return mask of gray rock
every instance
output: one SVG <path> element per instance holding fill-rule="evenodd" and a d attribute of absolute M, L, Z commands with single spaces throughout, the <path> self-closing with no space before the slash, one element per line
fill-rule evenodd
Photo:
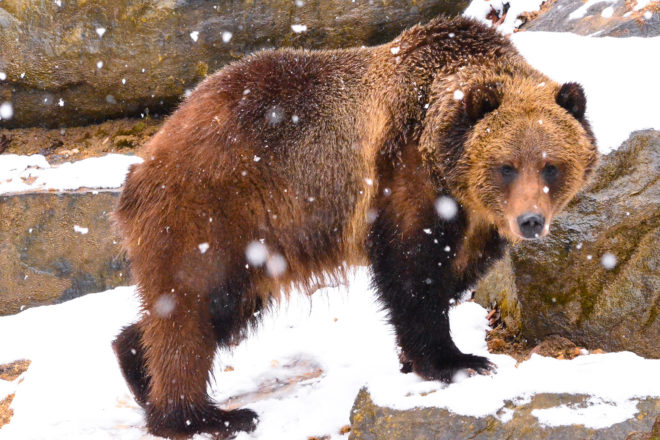
<path fill-rule="evenodd" d="M 542 426 L 531 412 L 536 409 L 552 408 L 561 405 L 587 405 L 588 396 L 563 394 L 543 394 L 535 395 L 530 402 L 522 405 L 509 402 L 504 406 L 508 411 L 512 411 L 512 418 L 505 423 L 492 416 L 481 418 L 457 415 L 443 408 L 418 408 L 401 411 L 375 405 L 367 391 L 363 388 L 358 394 L 351 413 L 351 429 L 350 440 L 452 440 L 460 439 L 489 440 L 511 439 L 522 440 L 539 440 L 543 439 L 562 440 L 584 439 L 597 440 L 624 439 L 630 433 L 636 431 L 651 431 L 655 416 L 660 410 L 660 399 L 647 399 L 639 401 L 637 416 L 608 428 L 592 429 L 579 425 L 552 427 Z"/>
<path fill-rule="evenodd" d="M 465 8 L 468 0 L 415 0 L 389 1 L 303 0 L 299 3 L 292 0 L 211 2 L 202 0 L 149 0 L 122 2 L 111 0 L 77 1 L 3 0 L 0 4 L 0 71 L 6 73 L 7 79 L 0 82 L 0 102 L 12 101 L 14 109 L 13 119 L 0 121 L 0 127 L 42 126 L 47 127 L 82 124 L 113 117 L 168 111 L 179 102 L 186 89 L 192 88 L 203 78 L 228 63 L 259 49 L 281 47 L 332 48 L 377 44 L 389 40 L 405 28 L 443 13 L 455 15 Z M 292 30 L 294 24 L 307 25 L 307 31 L 298 33 Z"/>
<path fill-rule="evenodd" d="M 479 286 L 477 297 L 482 304 L 491 306 L 493 302 L 508 304 L 501 313 L 521 328 L 522 336 L 536 343 L 550 335 L 559 335 L 589 349 L 601 348 L 610 351 L 629 350 L 648 358 L 660 358 L 660 185 L 660 131 L 647 130 L 635 133 L 616 151 L 604 157 L 593 181 L 553 222 L 550 235 L 540 242 L 523 242 L 512 248 L 510 264 L 502 263 Z M 488 283 L 496 279 L 514 281 L 506 283 Z"/>

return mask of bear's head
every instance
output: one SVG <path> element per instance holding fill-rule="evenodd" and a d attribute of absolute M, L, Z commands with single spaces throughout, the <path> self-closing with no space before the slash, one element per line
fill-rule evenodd
<path fill-rule="evenodd" d="M 581 86 L 575 83 L 557 84 L 530 68 L 524 75 L 514 71 L 501 75 L 476 75 L 477 80 L 471 80 L 474 76 L 435 85 L 435 93 L 441 95 L 427 114 L 427 123 L 420 140 L 420 146 L 442 191 L 451 193 L 466 211 L 469 218 L 497 226 L 500 234 L 512 240 L 539 238 L 548 234 L 551 220 L 568 202 L 585 183 L 595 167 L 598 155 L 594 137 L 585 118 L 586 100 Z"/>

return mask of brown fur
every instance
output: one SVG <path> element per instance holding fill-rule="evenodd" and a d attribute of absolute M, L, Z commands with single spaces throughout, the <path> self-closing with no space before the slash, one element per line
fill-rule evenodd
<path fill-rule="evenodd" d="M 144 163 L 131 169 L 116 215 L 146 312 L 129 339 L 144 349 L 149 430 L 159 434 L 180 434 L 170 421 L 186 407 L 207 409 L 206 386 L 216 345 L 238 341 L 255 314 L 294 285 L 310 292 L 324 278 L 342 281 L 347 266 L 366 262 L 365 243 L 374 216 L 390 210 L 403 240 L 416 235 L 431 219 L 421 215 L 440 194 L 451 194 L 466 212 L 468 226 L 453 263 L 454 272 L 463 274 L 482 257 L 480 246 L 499 232 L 515 239 L 508 220 L 537 204 L 550 218 L 576 193 L 595 160 L 595 148 L 589 127 L 555 103 L 560 86 L 528 66 L 505 38 L 470 20 L 459 18 L 451 20 L 440 19 L 408 30 L 391 43 L 379 47 L 331 51 L 282 50 L 258 53 L 224 69 L 205 80 L 169 119 L 147 146 Z M 265 267 L 251 267 L 245 259 L 246 245 L 261 240 L 268 248 L 269 258 L 283 257 L 288 267 L 276 277 Z M 540 154 L 562 167 L 562 181 L 544 194 L 537 173 L 545 163 Z M 522 168 L 525 177 L 509 188 L 496 184 L 492 168 L 505 162 Z M 453 99 L 455 90 L 464 91 L 465 99 Z M 190 432 L 213 430 L 201 424 Z M 208 243 L 208 250 L 201 253 L 199 244 Z"/>

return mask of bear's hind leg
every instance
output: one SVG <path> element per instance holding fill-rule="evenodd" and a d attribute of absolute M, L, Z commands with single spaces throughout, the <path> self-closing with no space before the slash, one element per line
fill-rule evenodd
<path fill-rule="evenodd" d="M 133 324 L 125 327 L 112 344 L 113 349 L 118 359 L 121 371 L 127 383 L 137 402 L 142 406 L 146 405 L 149 385 L 149 377 L 147 374 L 145 365 L 144 350 L 142 344 L 142 333 L 137 324 Z"/>
<path fill-rule="evenodd" d="M 239 431 L 251 431 L 256 427 L 257 414 L 247 409 L 225 411 L 215 406 L 206 392 L 217 344 L 214 330 L 207 312 L 201 306 L 175 305 L 171 315 L 162 318 L 148 313 L 139 324 L 143 335 L 143 345 L 145 349 L 146 370 L 149 377 L 148 403 L 145 407 L 149 431 L 154 434 L 167 437 L 184 438 L 197 433 L 210 433 L 219 438 L 227 438 Z"/>

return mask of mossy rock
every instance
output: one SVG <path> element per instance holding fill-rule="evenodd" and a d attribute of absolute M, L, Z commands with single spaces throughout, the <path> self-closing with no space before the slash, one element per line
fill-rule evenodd
<path fill-rule="evenodd" d="M 171 111 L 185 93 L 207 75 L 255 50 L 277 47 L 332 48 L 379 44 L 392 38 L 407 27 L 441 14 L 456 15 L 467 6 L 467 0 L 403 0 L 399 1 L 343 0 L 279 0 L 261 1 L 245 0 L 212 2 L 204 0 L 109 0 L 77 1 L 3 0 L 0 4 L 0 71 L 6 74 L 6 80 L 0 80 L 0 102 L 12 101 L 14 110 L 13 119 L 0 121 L 0 127 L 18 127 L 35 126 L 54 127 L 80 125 L 109 118 Z M 298 33 L 292 31 L 293 24 L 304 24 L 308 30 Z"/>

